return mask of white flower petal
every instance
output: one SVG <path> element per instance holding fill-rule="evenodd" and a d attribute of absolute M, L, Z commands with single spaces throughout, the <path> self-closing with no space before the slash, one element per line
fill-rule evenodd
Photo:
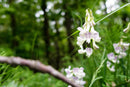
<path fill-rule="evenodd" d="M 80 37 L 77 37 L 77 45 L 81 46 L 84 42 L 86 40 Z"/>
<path fill-rule="evenodd" d="M 96 44 L 94 40 L 93 43 L 93 47 L 94 49 L 98 49 L 99 48 Z"/>
<path fill-rule="evenodd" d="M 119 53 L 121 51 L 121 47 L 120 47 L 118 42 L 117 44 L 115 43 L 114 42 L 113 46 L 116 53 Z"/>
<path fill-rule="evenodd" d="M 85 53 L 86 50 L 86 56 L 90 57 L 92 54 L 93 50 L 92 48 L 88 49 L 90 48 L 86 48 L 84 51 L 83 47 L 83 43 L 86 41 L 87 44 L 91 44 L 92 41 L 93 43 L 93 48 L 95 49 L 99 48 L 96 44 L 96 42 L 100 42 L 101 38 L 99 35 L 99 33 L 95 30 L 94 29 L 95 21 L 94 23 L 94 18 L 92 14 L 92 11 L 89 9 L 87 9 L 86 12 L 85 22 L 83 26 L 84 27 L 80 27 L 76 28 L 81 32 L 79 32 L 79 36 L 77 38 L 77 45 L 81 46 L 79 47 L 81 48 L 77 51 L 81 54 Z"/>
<path fill-rule="evenodd" d="M 66 69 L 64 70 L 68 70 L 72 71 L 70 72 L 72 73 L 67 73 L 66 77 L 73 82 L 78 85 L 82 87 L 83 87 L 83 86 L 86 82 L 87 81 L 83 81 L 83 77 L 85 77 L 85 74 L 83 70 L 85 69 L 82 67 L 78 68 L 74 68 L 71 70 L 70 69 L 71 67 L 70 66 Z M 67 87 L 72 87 L 70 85 Z"/>
<path fill-rule="evenodd" d="M 82 31 L 84 29 L 81 27 L 76 28 L 80 31 Z"/>
<path fill-rule="evenodd" d="M 115 56 L 113 52 L 112 52 L 108 54 L 107 55 L 108 59 L 111 60 L 115 59 Z"/>
<path fill-rule="evenodd" d="M 110 67 L 111 66 L 111 62 L 107 61 L 107 67 Z"/>
<path fill-rule="evenodd" d="M 122 43 L 122 45 L 127 51 L 129 49 L 130 43 Z"/>
<path fill-rule="evenodd" d="M 78 51 L 79 54 L 82 54 L 86 52 L 86 50 L 80 49 Z"/>
<path fill-rule="evenodd" d="M 120 52 L 118 56 L 118 58 L 121 58 L 126 57 L 127 54 L 124 52 Z"/>
<path fill-rule="evenodd" d="M 110 69 L 109 67 L 110 71 L 114 72 L 115 70 L 115 66 L 112 66 Z"/>
<path fill-rule="evenodd" d="M 91 48 L 86 48 L 86 56 L 90 57 L 92 55 L 93 49 Z"/>

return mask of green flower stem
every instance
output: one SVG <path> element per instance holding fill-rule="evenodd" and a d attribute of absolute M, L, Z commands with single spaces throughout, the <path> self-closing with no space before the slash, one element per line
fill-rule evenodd
<path fill-rule="evenodd" d="M 130 5 L 130 3 L 128 3 L 115 10 L 110 13 L 101 19 L 96 22 L 96 24 L 100 23 L 101 21 L 107 18 L 118 11 L 127 6 Z M 79 33 L 78 29 L 77 31 L 76 31 L 69 36 L 68 38 L 76 34 L 77 33 Z M 78 17 L 80 20 L 82 20 L 80 19 L 82 18 Z M 82 22 L 83 21 L 81 21 L 81 22 Z"/>
<path fill-rule="evenodd" d="M 116 12 L 129 5 L 130 5 L 130 3 L 128 3 L 115 10 L 110 13 L 101 19 L 96 22 L 96 24 L 97 24 L 103 20 L 107 18 Z"/>
<path fill-rule="evenodd" d="M 103 65 L 106 60 L 106 57 L 101 63 L 100 65 L 93 75 L 91 82 L 89 86 L 89 87 L 93 87 L 92 86 L 95 81 L 100 79 L 104 77 L 101 76 L 97 77 L 97 75 L 100 71 L 100 69 L 101 69 Z"/>

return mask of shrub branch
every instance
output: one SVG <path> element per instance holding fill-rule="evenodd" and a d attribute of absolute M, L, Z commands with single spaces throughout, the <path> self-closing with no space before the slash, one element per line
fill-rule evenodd
<path fill-rule="evenodd" d="M 29 68 L 38 72 L 47 73 L 57 78 L 70 85 L 74 87 L 81 87 L 79 86 L 78 86 L 74 83 L 72 82 L 62 74 L 58 71 L 52 67 L 48 65 L 48 66 L 43 64 L 39 61 L 38 60 L 34 60 L 26 59 L 18 57 L 8 57 L 0 56 L 0 63 L 7 63 L 13 65 L 20 65 L 29 67 Z"/>

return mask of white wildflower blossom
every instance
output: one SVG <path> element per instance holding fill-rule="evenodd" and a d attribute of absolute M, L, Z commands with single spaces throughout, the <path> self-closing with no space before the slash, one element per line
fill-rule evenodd
<path fill-rule="evenodd" d="M 85 69 L 83 67 L 77 68 L 73 68 L 71 71 L 71 66 L 69 66 L 66 70 L 65 68 L 66 76 L 67 78 L 78 85 L 82 87 L 85 87 L 83 86 L 86 82 L 87 81 L 83 81 L 83 77 L 85 77 L 85 74 L 83 70 Z M 69 85 L 68 87 L 73 87 Z"/>
<path fill-rule="evenodd" d="M 99 47 L 95 44 L 97 43 L 93 42 L 93 47 L 94 49 L 98 49 Z"/>
<path fill-rule="evenodd" d="M 82 54 L 86 52 L 86 49 L 85 51 L 82 47 L 82 49 L 80 49 L 79 48 L 78 53 Z"/>
<path fill-rule="evenodd" d="M 111 65 L 111 64 L 108 60 L 107 62 L 107 67 L 110 67 Z"/>
<path fill-rule="evenodd" d="M 120 52 L 120 55 L 119 53 L 118 58 L 122 58 L 126 56 L 127 54 L 124 52 Z"/>
<path fill-rule="evenodd" d="M 129 45 L 129 43 L 124 43 L 122 39 L 121 40 L 119 43 L 114 43 L 113 45 L 115 52 L 117 55 L 116 55 L 112 52 L 107 55 L 108 59 L 114 63 L 119 63 L 119 59 L 122 58 L 126 57 L 127 53 L 126 55 L 126 50 L 130 49 L 129 48 L 130 43 Z M 108 61 L 107 62 L 107 66 L 109 69 L 109 70 L 114 72 L 116 70 L 114 68 L 116 67 L 113 65 Z"/>
<path fill-rule="evenodd" d="M 65 69 L 66 74 L 67 72 L 66 77 L 70 79 L 71 79 L 72 75 L 73 77 L 72 71 L 71 69 L 70 71 L 71 67 L 70 65 L 67 69 Z"/>
<path fill-rule="evenodd" d="M 85 77 L 85 73 L 83 72 L 84 68 L 82 67 L 80 68 L 73 68 L 73 74 L 79 78 L 80 79 L 84 77 Z"/>
<path fill-rule="evenodd" d="M 86 56 L 90 57 L 93 51 L 93 49 L 91 48 L 86 48 Z"/>
<path fill-rule="evenodd" d="M 107 66 L 109 70 L 114 72 L 115 70 L 115 66 L 111 63 L 112 62 L 115 63 L 119 63 L 119 59 L 123 58 L 127 56 L 126 50 L 128 50 L 130 45 L 130 43 L 127 43 L 123 42 L 123 39 L 121 39 L 120 42 L 116 43 L 113 44 L 114 50 L 116 54 L 116 55 L 112 52 L 107 55 L 108 59 L 109 61 L 108 60 L 107 62 Z M 128 28 L 126 28 L 122 31 L 126 33 L 130 30 L 130 22 L 127 27 Z M 110 61 L 111 61 L 110 63 L 109 60 Z"/>
<path fill-rule="evenodd" d="M 113 46 L 116 53 L 120 53 L 121 49 L 121 48 L 117 42 L 117 44 L 115 43 L 114 42 Z"/>
<path fill-rule="evenodd" d="M 77 51 L 81 54 L 86 53 L 86 56 L 90 57 L 92 55 L 93 49 L 87 46 L 86 47 L 88 48 L 84 48 L 83 45 L 85 43 L 89 44 L 92 43 L 93 44 L 93 48 L 96 49 L 100 48 L 96 45 L 96 42 L 100 42 L 101 38 L 102 37 L 100 37 L 98 32 L 94 30 L 94 24 L 95 26 L 94 18 L 92 14 L 92 11 L 89 9 L 87 9 L 86 12 L 85 22 L 83 26 L 84 27 L 80 27 L 76 28 L 81 32 L 79 32 L 79 36 L 77 38 L 77 45 L 81 48 Z"/>
<path fill-rule="evenodd" d="M 129 45 L 130 45 L 129 43 L 121 43 L 123 50 L 124 51 L 125 51 L 129 49 Z"/>
<path fill-rule="evenodd" d="M 118 61 L 117 56 L 114 55 L 114 53 L 109 53 L 107 56 L 109 60 L 113 62 L 113 63 L 117 63 L 115 62 L 119 63 L 119 59 Z"/>
<path fill-rule="evenodd" d="M 109 67 L 110 71 L 114 72 L 115 70 L 115 66 L 113 65 L 110 69 Z"/>
<path fill-rule="evenodd" d="M 115 67 L 114 64 L 113 66 L 111 62 L 107 61 L 107 66 L 110 71 L 114 72 L 115 71 Z"/>
<path fill-rule="evenodd" d="M 85 40 L 86 39 L 79 37 L 77 37 L 77 45 L 81 46 L 81 48 L 83 44 Z"/>
<path fill-rule="evenodd" d="M 122 58 L 126 56 L 126 52 L 125 51 L 129 49 L 129 45 L 130 45 L 129 43 L 124 43 L 122 39 L 121 40 L 119 43 L 114 43 L 113 46 L 115 51 L 119 56 L 119 58 Z"/>

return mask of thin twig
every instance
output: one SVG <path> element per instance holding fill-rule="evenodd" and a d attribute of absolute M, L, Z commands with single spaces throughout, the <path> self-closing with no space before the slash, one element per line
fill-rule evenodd
<path fill-rule="evenodd" d="M 47 73 L 57 78 L 70 85 L 74 87 L 81 87 L 79 86 L 78 86 L 74 83 L 72 82 L 62 74 L 53 68 L 53 67 L 42 64 L 41 62 L 37 60 L 33 60 L 25 59 L 18 57 L 8 57 L 0 56 L 0 63 L 6 63 L 16 65 L 23 65 L 28 67 L 32 69 L 32 70 L 36 70 L 38 72 Z"/>

